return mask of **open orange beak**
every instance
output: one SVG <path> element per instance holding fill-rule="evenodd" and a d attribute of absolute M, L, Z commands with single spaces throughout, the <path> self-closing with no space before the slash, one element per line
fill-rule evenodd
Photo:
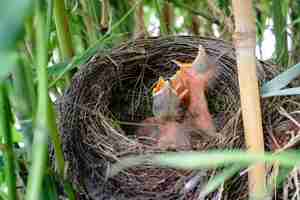
<path fill-rule="evenodd" d="M 166 115 L 175 117 L 180 102 L 184 104 L 192 115 L 192 126 L 205 132 L 210 136 L 215 130 L 215 129 L 211 115 L 208 109 L 207 101 L 205 95 L 205 90 L 207 89 L 208 81 L 211 79 L 215 72 L 215 65 L 212 65 L 209 61 L 204 49 L 200 44 L 198 54 L 193 63 L 183 63 L 175 60 L 171 60 L 180 67 L 180 68 L 173 77 L 171 77 L 170 81 L 166 81 L 161 77 L 153 89 L 153 95 L 154 99 L 153 104 L 153 111 L 154 115 L 159 116 L 164 116 Z M 172 89 L 168 88 L 170 85 Z"/>
<path fill-rule="evenodd" d="M 165 86 L 166 82 L 163 78 L 164 77 L 160 77 L 158 81 L 155 85 L 152 91 L 154 93 L 152 94 L 156 94 Z"/>

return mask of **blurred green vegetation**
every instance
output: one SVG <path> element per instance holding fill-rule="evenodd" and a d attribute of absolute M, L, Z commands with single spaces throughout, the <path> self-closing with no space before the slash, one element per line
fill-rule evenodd
<path fill-rule="evenodd" d="M 93 55 L 98 51 L 108 49 L 122 41 L 143 37 L 173 34 L 185 34 L 201 36 L 216 37 L 231 41 L 234 30 L 231 1 L 227 0 L 132 0 L 125 1 L 115 0 L 21 0 L 2 0 L 0 11 L 0 145 L 0 199 L 7 199 L 11 200 L 20 199 L 34 200 L 39 199 L 58 199 L 59 194 L 68 199 L 75 199 L 76 192 L 65 176 L 65 165 L 59 135 L 56 124 L 56 114 L 53 106 L 55 101 L 69 85 L 73 74 Z M 263 45 L 266 38 L 273 35 L 265 35 L 266 30 L 272 30 L 275 37 L 274 45 L 275 49 L 272 58 L 267 58 L 280 65 L 280 70 L 285 71 L 289 65 L 298 63 L 300 50 L 300 2 L 295 0 L 254 0 L 257 29 L 257 45 L 259 54 L 264 54 Z M 300 65 L 296 65 L 287 71 L 279 78 L 272 80 L 263 87 L 263 96 L 296 95 L 300 93 L 299 88 L 295 88 L 282 90 L 289 82 L 300 74 Z M 235 165 L 230 167 L 205 189 L 205 195 L 243 167 Z M 48 148 L 49 141 L 53 143 L 56 161 L 57 171 L 50 170 Z M 59 183 L 64 186 L 65 193 L 58 192 Z M 251 155 L 248 162 L 257 161 Z M 176 157 L 177 161 L 184 158 Z"/>

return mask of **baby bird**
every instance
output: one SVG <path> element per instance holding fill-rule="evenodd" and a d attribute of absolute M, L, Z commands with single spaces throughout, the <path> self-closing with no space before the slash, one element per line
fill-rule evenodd
<path fill-rule="evenodd" d="M 191 144 L 189 130 L 200 130 L 210 136 L 214 136 L 216 132 L 211 115 L 209 112 L 205 94 L 209 82 L 212 78 L 215 72 L 216 64 L 209 62 L 208 58 L 203 47 L 200 44 L 197 56 L 193 63 L 182 63 L 175 61 L 181 69 L 168 81 L 166 81 L 161 77 L 153 90 L 153 111 L 154 117 L 150 117 L 142 122 L 147 126 L 140 128 L 137 132 L 138 136 L 144 136 L 152 138 L 160 149 L 191 150 Z M 188 114 L 182 112 L 182 107 L 186 107 Z"/>
<path fill-rule="evenodd" d="M 192 117 L 191 126 L 195 128 L 200 130 L 210 136 L 214 136 L 216 131 L 213 122 L 211 115 L 209 112 L 207 102 L 205 95 L 205 92 L 207 89 L 209 81 L 211 81 L 215 73 L 216 69 L 216 63 L 209 60 L 204 48 L 200 45 L 196 59 L 194 60 L 192 64 L 186 63 L 178 63 L 180 68 L 179 72 L 176 75 L 171 82 L 173 87 L 175 90 L 177 95 L 183 103 L 187 108 Z"/>

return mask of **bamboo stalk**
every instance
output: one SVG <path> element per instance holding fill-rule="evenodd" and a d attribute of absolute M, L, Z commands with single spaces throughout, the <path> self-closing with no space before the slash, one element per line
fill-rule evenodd
<path fill-rule="evenodd" d="M 36 40 L 37 46 L 37 68 L 38 90 L 38 101 L 37 118 L 35 126 L 34 139 L 32 154 L 33 159 L 28 181 L 26 197 L 26 200 L 32 200 L 39 199 L 39 196 L 42 189 L 41 187 L 44 177 L 46 169 L 47 171 L 48 136 L 51 136 L 52 141 L 54 145 L 55 154 L 56 158 L 56 164 L 58 168 L 61 178 L 64 179 L 64 170 L 65 168 L 63 154 L 61 147 L 61 142 L 58 133 L 55 121 L 55 116 L 51 102 L 48 93 L 47 61 L 48 42 L 48 38 L 49 34 L 47 34 L 44 22 L 45 22 L 43 12 L 41 8 L 40 1 L 36 1 L 36 6 L 37 28 L 37 36 Z M 63 180 L 65 189 L 67 193 L 70 200 L 74 200 L 75 198 L 72 186 L 67 180 Z"/>
<path fill-rule="evenodd" d="M 92 16 L 90 14 L 88 5 L 86 1 L 87 0 L 80 0 L 80 3 L 82 7 L 83 13 L 83 20 L 86 28 L 86 32 L 88 37 L 89 44 L 92 45 L 97 41 L 97 38 L 96 27 L 93 20 Z"/>
<path fill-rule="evenodd" d="M 217 6 L 213 1 L 207 1 L 208 8 L 211 13 L 213 13 L 213 16 L 218 16 L 219 20 L 220 18 L 222 22 L 220 26 L 219 26 L 222 31 L 221 32 L 221 38 L 225 39 L 229 41 L 230 41 L 232 40 L 232 36 L 234 29 L 233 21 L 231 17 L 230 16 L 226 16 L 225 12 L 219 8 Z M 207 32 L 211 32 L 213 31 L 209 31 Z M 228 4 L 227 6 L 229 6 Z"/>
<path fill-rule="evenodd" d="M 163 15 L 162 10 L 160 6 L 160 4 L 161 4 L 159 0 L 155 0 L 154 2 L 156 10 L 157 10 L 158 15 L 160 23 L 160 34 L 163 36 L 167 34 L 167 29 Z"/>
<path fill-rule="evenodd" d="M 0 83 L 0 133 L 2 134 L 5 146 L 4 156 L 5 158 L 5 165 L 6 179 L 8 190 L 8 200 L 15 200 L 17 199 L 16 186 L 16 176 L 15 171 L 14 156 L 12 140 L 12 134 L 10 126 L 10 110 L 7 93 L 4 83 Z"/>
<path fill-rule="evenodd" d="M 213 34 L 212 25 L 212 21 L 208 20 L 201 16 L 197 15 L 191 13 L 191 19 L 188 21 L 191 21 L 191 26 L 193 33 L 198 35 L 205 36 L 211 36 L 212 32 Z M 191 0 L 188 2 L 188 5 L 190 5 L 195 9 L 199 10 L 199 8 L 208 7 L 208 2 L 210 1 L 204 1 L 200 2 Z M 220 27 L 219 25 L 218 27 Z"/>
<path fill-rule="evenodd" d="M 258 84 L 258 80 L 256 74 L 256 60 L 255 56 L 256 36 L 256 32 L 255 19 L 253 13 L 252 0 L 234 0 L 232 1 L 235 20 L 235 28 L 234 39 L 237 57 L 238 72 L 239 78 L 240 92 L 243 122 L 247 147 L 249 152 L 254 153 L 264 153 L 264 147 L 262 123 L 260 103 L 260 98 Z M 258 199 L 262 199 L 266 193 L 266 184 L 265 186 L 266 178 L 265 165 L 261 163 L 255 165 L 249 172 L 248 176 L 249 180 L 249 192 L 250 198 Z"/>
<path fill-rule="evenodd" d="M 55 22 L 58 38 L 60 51 L 63 58 L 64 59 L 68 59 L 72 58 L 73 54 L 74 54 L 73 50 L 71 33 L 69 29 L 69 24 L 67 18 L 67 16 L 65 10 L 65 6 L 64 1 L 58 0 L 54 0 L 53 5 L 54 3 L 54 16 Z"/>
<path fill-rule="evenodd" d="M 55 155 L 55 159 L 56 165 L 59 170 L 60 177 L 64 177 L 64 159 L 62 149 L 61 140 L 59 136 L 55 119 L 55 114 L 52 106 L 53 106 L 49 98 L 48 99 L 49 104 L 47 106 L 47 119 L 48 127 L 50 130 L 50 134 L 52 142 L 54 147 Z M 48 3 L 46 22 L 47 21 L 46 41 L 48 41 L 46 44 L 46 51 L 49 47 L 49 43 L 51 22 L 52 10 L 53 0 L 49 0 Z M 66 193 L 70 194 L 68 191 Z"/>
<path fill-rule="evenodd" d="M 102 33 L 106 33 L 107 32 L 109 28 L 110 14 L 110 9 L 109 0 L 102 0 L 101 3 L 101 16 L 100 29 Z"/>
<path fill-rule="evenodd" d="M 172 31 L 174 24 L 174 11 L 173 4 L 170 3 L 169 0 L 165 0 L 163 4 L 162 12 L 163 16 L 162 15 L 164 23 L 163 24 L 165 25 L 165 29 L 167 34 L 171 34 L 172 32 Z"/>
<path fill-rule="evenodd" d="M 67 15 L 65 11 L 65 4 L 63 0 L 52 0 L 54 1 L 49 4 L 51 6 L 53 2 L 54 9 L 53 7 L 55 23 L 56 28 L 60 52 L 63 61 L 64 60 L 68 60 L 72 58 L 74 54 L 72 39 L 71 33 L 69 29 L 69 24 L 67 19 Z M 65 78 L 67 86 L 68 85 L 70 84 L 70 75 L 66 74 Z"/>
<path fill-rule="evenodd" d="M 51 103 L 48 106 L 48 119 L 50 127 L 51 139 L 54 146 L 55 155 L 56 159 L 56 163 L 59 173 L 63 179 L 64 176 L 64 168 L 65 164 L 62 150 L 61 146 L 61 142 L 58 130 L 56 124 L 56 119 L 55 121 L 56 116 L 55 112 L 52 106 L 50 99 L 47 101 Z"/>
<path fill-rule="evenodd" d="M 200 35 L 200 20 L 198 16 L 193 14 L 192 13 L 191 20 L 191 32 L 195 35 Z"/>
<path fill-rule="evenodd" d="M 143 9 L 144 5 L 142 1 L 139 2 L 138 0 L 132 0 L 131 3 L 133 5 L 138 2 L 138 7 L 136 8 L 134 13 L 135 23 L 134 38 L 145 37 L 149 36 L 148 35 L 147 28 L 145 24 L 144 10 Z"/>
<path fill-rule="evenodd" d="M 47 165 L 47 161 L 48 141 L 49 132 L 47 122 L 48 97 L 47 72 L 47 44 L 45 26 L 45 21 L 41 7 L 41 2 L 36 0 L 36 8 L 37 26 L 36 30 L 37 34 L 36 42 L 37 46 L 37 67 L 38 89 L 38 98 L 37 117 L 35 130 L 34 134 L 34 138 L 32 154 L 32 164 L 30 169 L 28 181 L 27 185 L 26 200 L 34 200 L 39 199 L 42 188 L 42 184 L 44 177 Z"/>

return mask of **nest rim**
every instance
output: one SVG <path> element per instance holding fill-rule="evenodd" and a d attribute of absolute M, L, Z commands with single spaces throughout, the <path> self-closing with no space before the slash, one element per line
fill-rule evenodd
<path fill-rule="evenodd" d="M 127 42 L 114 48 L 108 53 L 103 54 L 99 53 L 91 58 L 74 76 L 70 87 L 59 102 L 59 124 L 63 142 L 63 149 L 66 160 L 70 163 L 69 174 L 73 183 L 78 186 L 79 190 L 84 194 L 85 198 L 98 199 L 103 199 L 114 196 L 115 190 L 123 183 L 117 181 L 120 177 L 107 181 L 105 175 L 109 166 L 121 156 L 160 151 L 148 145 L 141 144 L 132 134 L 126 134 L 123 127 L 116 123 L 125 119 L 118 119 L 118 114 L 127 113 L 134 113 L 139 112 L 144 102 L 126 102 L 133 107 L 124 110 L 112 106 L 119 104 L 123 106 L 122 102 L 113 101 L 114 97 L 119 99 L 121 94 L 132 92 L 133 97 L 135 92 L 142 88 L 142 95 L 148 94 L 154 82 L 160 75 L 169 76 L 176 71 L 171 62 L 172 58 L 177 58 L 178 61 L 192 61 L 197 54 L 198 44 L 203 45 L 209 56 L 216 60 L 220 69 L 216 76 L 216 83 L 209 86 L 208 98 L 224 95 L 224 108 L 209 106 L 217 110 L 213 112 L 215 118 L 220 119 L 221 123 L 216 128 L 228 138 L 224 142 L 208 140 L 201 148 L 225 148 L 244 147 L 243 142 L 237 140 L 243 140 L 239 108 L 239 88 L 237 78 L 235 55 L 234 49 L 231 44 L 218 39 L 187 36 L 169 36 L 164 38 L 156 37 Z M 258 78 L 262 82 L 273 77 L 278 73 L 271 65 L 258 60 Z M 263 102 L 263 106 L 268 105 L 263 111 L 265 121 L 274 121 L 276 109 L 268 109 L 275 104 L 283 104 L 281 98 L 273 98 Z M 166 188 L 147 193 L 142 199 L 158 198 L 157 193 L 165 199 L 177 199 L 176 194 L 169 186 L 166 195 Z M 140 115 L 124 117 L 132 123 L 137 123 L 150 113 L 146 112 Z M 134 199 L 143 194 L 136 192 L 136 195 L 130 193 L 126 194 L 120 190 L 117 199 L 127 198 Z M 165 171 L 167 175 L 180 171 L 171 169 Z M 125 185 L 132 177 L 122 177 Z M 177 181 L 184 176 L 189 176 L 178 173 Z M 159 172 L 154 170 L 157 176 L 163 176 Z M 100 186 L 96 183 L 101 181 L 105 184 Z M 193 200 L 193 195 L 185 197 Z M 135 185 L 143 183 L 144 179 Z M 141 170 L 137 167 L 134 172 Z M 122 100 L 127 99 L 125 94 Z M 144 168 L 141 173 L 146 173 Z M 265 124 L 266 128 L 271 124 Z M 120 109 L 118 113 L 114 110 Z M 130 88 L 134 88 L 131 92 Z"/>

